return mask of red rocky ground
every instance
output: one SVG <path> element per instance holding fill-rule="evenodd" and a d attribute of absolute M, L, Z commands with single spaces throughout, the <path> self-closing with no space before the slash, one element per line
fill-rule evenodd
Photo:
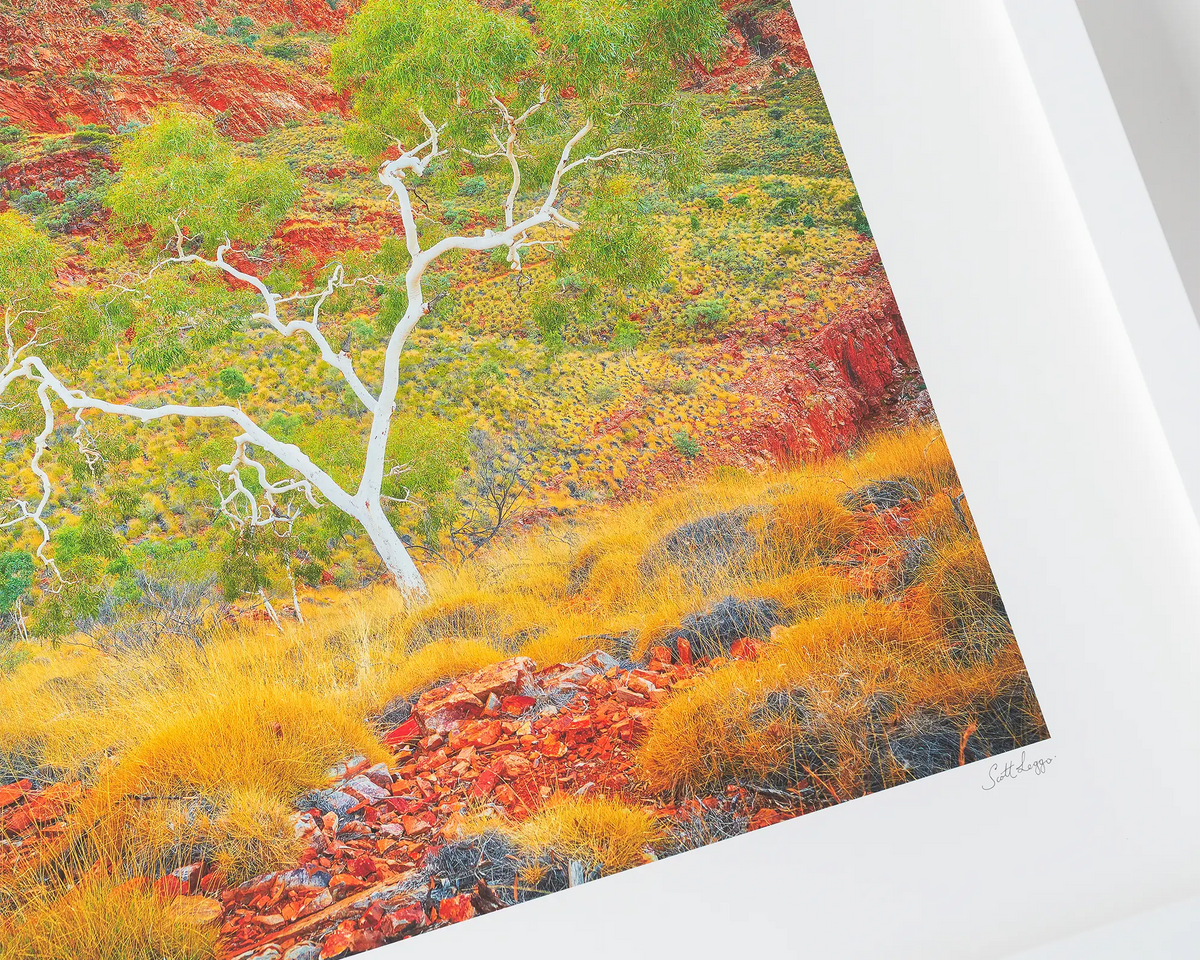
<path fill-rule="evenodd" d="M 104 7 L 86 0 L 29 0 L 0 12 L 0 112 L 9 122 L 43 134 L 68 131 L 67 116 L 115 129 L 131 120 L 144 121 L 158 105 L 178 103 L 212 117 L 228 136 L 248 140 L 285 121 L 345 106 L 343 101 L 322 78 L 323 73 L 254 52 L 238 43 L 208 36 L 195 27 L 205 15 L 226 27 L 233 15 L 214 4 L 180 2 L 176 18 L 154 8 L 131 14 L 134 5 Z M 259 0 L 238 5 L 239 12 L 254 18 L 256 31 L 272 24 L 291 23 L 304 30 L 338 30 L 344 21 L 347 4 L 335 12 L 325 0 Z"/>
<path fill-rule="evenodd" d="M 632 748 L 646 733 L 653 713 L 674 686 L 696 672 L 685 642 L 675 663 L 668 649 L 658 647 L 646 668 L 626 667 L 600 651 L 572 665 L 557 665 L 541 670 L 528 658 L 516 658 L 425 692 L 413 707 L 412 715 L 384 737 L 396 753 L 393 764 L 369 766 L 364 760 L 350 760 L 296 822 L 309 846 L 297 867 L 222 892 L 224 952 L 229 956 L 269 958 L 337 957 L 490 911 L 524 898 L 531 892 L 518 877 L 511 888 L 492 889 L 482 878 L 451 881 L 426 867 L 447 844 L 462 841 L 462 811 L 484 807 L 497 815 L 521 820 L 557 794 L 618 796 L 667 816 L 687 814 L 642 795 L 633 776 Z M 745 811 L 750 829 L 779 820 L 783 814 L 740 792 L 707 801 Z M 196 890 L 200 866 L 180 883 L 179 893 Z M 737 645 L 736 654 L 750 655 L 752 644 Z"/>

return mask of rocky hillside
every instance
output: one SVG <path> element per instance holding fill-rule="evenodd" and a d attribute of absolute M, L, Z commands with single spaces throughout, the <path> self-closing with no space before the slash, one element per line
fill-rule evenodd
<path fill-rule="evenodd" d="M 61 923 L 89 929 L 100 915 L 139 916 L 152 943 L 162 922 L 190 945 L 171 959 L 212 955 L 243 960 L 329 960 L 405 938 L 1025 745 L 1048 735 L 943 442 L 935 428 L 920 427 L 786 474 L 730 478 L 549 528 L 438 583 L 434 603 L 400 611 L 385 595 L 306 600 L 306 624 L 247 626 L 203 639 L 167 636 L 98 658 L 73 648 L 0 679 L 0 694 L 19 707 L 0 726 L 0 895 L 18 898 L 22 921 L 8 930 L 18 957 L 32 956 Z M 23 878 L 79 868 L 87 878 L 61 900 L 39 907 L 22 888 Z"/>

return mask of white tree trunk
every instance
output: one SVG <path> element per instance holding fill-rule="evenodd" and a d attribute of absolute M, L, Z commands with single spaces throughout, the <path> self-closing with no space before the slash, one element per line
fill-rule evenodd
<path fill-rule="evenodd" d="M 371 393 L 344 352 L 333 350 L 320 328 L 320 307 L 335 292 L 375 278 L 345 279 L 338 265 L 321 291 L 284 297 L 271 291 L 263 281 L 224 260 L 231 247 L 227 238 L 212 260 L 185 252 L 186 239 L 176 223 L 177 255 L 159 263 L 196 263 L 210 266 L 254 288 L 263 298 L 265 311 L 256 314 L 285 338 L 303 332 L 316 344 L 323 362 L 337 371 L 373 417 L 363 470 L 357 489 L 351 494 L 296 446 L 273 436 L 237 406 L 169 404 L 146 408 L 103 400 L 64 385 L 34 352 L 39 345 L 36 335 L 20 347 L 12 341 L 13 326 L 24 314 L 5 309 L 4 334 L 8 360 L 0 369 L 0 398 L 18 378 L 35 383 L 45 416 L 45 427 L 35 439 L 31 469 L 40 481 L 42 496 L 37 505 L 15 500 L 16 515 L 0 516 L 0 528 L 23 522 L 35 523 L 43 535 L 36 554 L 55 573 L 54 560 L 43 552 L 51 537 L 43 515 L 51 494 L 51 480 L 39 463 L 55 426 L 53 399 L 75 412 L 82 431 L 84 411 L 127 417 L 146 423 L 174 416 L 225 420 L 242 428 L 230 463 L 219 468 L 234 484 L 228 496 L 221 488 L 221 510 L 234 521 L 253 526 L 292 526 L 299 510 L 280 511 L 275 496 L 301 492 L 315 508 L 314 491 L 361 524 L 398 587 L 408 596 L 427 596 L 424 579 L 383 510 L 387 444 L 395 416 L 400 377 L 399 358 L 411 332 L 429 308 L 423 298 L 422 279 L 430 264 L 449 250 L 481 252 L 505 246 L 512 270 L 522 270 L 521 249 L 558 243 L 558 239 L 531 239 L 530 232 L 546 227 L 576 230 L 579 226 L 557 208 L 564 176 L 580 166 L 618 156 L 645 152 L 636 148 L 618 148 L 572 160 L 572 151 L 593 128 L 590 118 L 566 143 L 541 203 L 520 221 L 513 212 L 522 179 L 516 153 L 517 132 L 522 123 L 546 102 L 543 88 L 536 103 L 515 120 L 504 104 L 494 98 L 509 136 L 495 139 L 501 151 L 491 156 L 506 158 L 514 176 L 504 205 L 505 229 L 469 237 L 449 236 L 423 250 L 404 174 L 423 176 L 429 162 L 447 153 L 438 146 L 439 129 L 420 113 L 431 134 L 425 142 L 380 166 L 379 180 L 393 192 L 400 209 L 410 264 L 405 274 L 407 310 L 388 339 L 378 397 Z M 270 481 L 265 466 L 250 454 L 252 449 L 264 449 L 295 474 L 291 480 Z M 312 303 L 310 318 L 283 322 L 277 309 L 284 303 Z M 241 481 L 240 468 L 254 470 L 263 494 L 255 495 Z M 236 512 L 241 499 L 248 503 L 244 516 Z M 264 594 L 268 612 L 275 614 Z"/>
<path fill-rule="evenodd" d="M 387 518 L 377 511 L 374 515 L 369 515 L 362 523 L 374 547 L 401 591 L 412 596 L 423 597 L 428 594 L 423 578 L 402 541 Z"/>

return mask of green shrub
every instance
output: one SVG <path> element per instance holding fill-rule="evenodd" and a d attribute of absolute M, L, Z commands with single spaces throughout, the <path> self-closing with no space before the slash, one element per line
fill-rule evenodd
<path fill-rule="evenodd" d="M 292 41 L 283 40 L 264 44 L 260 48 L 260 52 L 267 56 L 288 61 L 295 61 L 302 58 L 306 52 L 305 48 L 301 45 Z"/>
<path fill-rule="evenodd" d="M 619 350 L 633 350 L 640 344 L 643 338 L 643 333 L 639 326 L 631 320 L 623 318 L 614 325 L 610 343 L 613 348 Z"/>
<path fill-rule="evenodd" d="M 714 167 L 715 171 L 721 173 L 735 173 L 740 170 L 746 165 L 745 158 L 741 153 L 735 152 L 730 152 L 723 155 L 715 162 Z"/>
<path fill-rule="evenodd" d="M 458 188 L 458 194 L 465 196 L 477 196 L 483 193 L 486 187 L 486 182 L 482 176 L 472 176 L 461 179 Z"/>
<path fill-rule="evenodd" d="M 724 300 L 700 300 L 687 306 L 685 310 L 685 325 L 689 328 L 700 326 L 713 326 L 724 320 L 727 316 L 727 308 Z"/>
<path fill-rule="evenodd" d="M 701 451 L 699 443 L 684 430 L 680 430 L 673 435 L 672 440 L 674 447 L 679 454 L 687 459 L 693 459 L 699 455 Z"/>
<path fill-rule="evenodd" d="M 799 210 L 800 198 L 796 196 L 788 196 L 779 200 L 773 209 L 772 214 L 774 218 L 781 219 L 788 218 L 796 216 Z"/>
<path fill-rule="evenodd" d="M 46 194 L 39 190 L 31 190 L 15 198 L 10 197 L 9 202 L 12 207 L 20 213 L 33 219 L 45 211 L 50 205 L 50 201 Z"/>
<path fill-rule="evenodd" d="M 251 389 L 245 377 L 240 371 L 233 368 L 224 368 L 218 375 L 218 379 L 222 393 L 235 400 L 247 395 Z"/>

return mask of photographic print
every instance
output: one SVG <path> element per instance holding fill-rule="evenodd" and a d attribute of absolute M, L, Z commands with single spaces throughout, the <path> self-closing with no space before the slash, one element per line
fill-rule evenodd
<path fill-rule="evenodd" d="M 802 816 L 1038 742 L 1049 734 L 796 20 L 783 0 L 3 0 L 0 88 L 0 439 L 0 958 L 320 960 L 348 956 Z"/>

